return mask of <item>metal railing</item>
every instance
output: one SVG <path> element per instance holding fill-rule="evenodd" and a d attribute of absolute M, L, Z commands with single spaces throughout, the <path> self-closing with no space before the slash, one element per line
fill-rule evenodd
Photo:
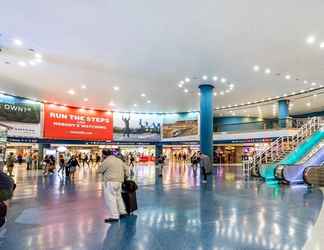
<path fill-rule="evenodd" d="M 261 165 L 279 161 L 284 158 L 287 154 L 293 150 L 308 137 L 321 128 L 323 121 L 320 117 L 314 117 L 307 120 L 299 129 L 293 136 L 284 136 L 280 137 L 273 142 L 263 151 L 254 156 L 251 160 L 243 164 L 243 172 L 247 175 L 251 174 L 255 176 L 259 176 L 259 169 Z"/>

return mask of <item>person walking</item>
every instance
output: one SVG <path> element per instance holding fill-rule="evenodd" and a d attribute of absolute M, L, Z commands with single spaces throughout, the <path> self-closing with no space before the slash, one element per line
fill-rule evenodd
<path fill-rule="evenodd" d="M 59 174 L 61 170 L 62 171 L 62 175 L 64 175 L 65 167 L 65 160 L 63 155 L 61 153 L 59 156 L 59 167 L 58 172 Z"/>
<path fill-rule="evenodd" d="M 97 172 L 103 175 L 104 181 L 104 196 L 105 200 L 110 216 L 110 218 L 105 219 L 105 223 L 110 223 L 119 221 L 120 218 L 127 216 L 127 212 L 126 211 L 124 202 L 121 195 L 122 188 L 122 184 L 128 175 L 128 166 L 121 160 L 114 155 L 110 149 L 103 149 L 102 154 L 103 160 Z"/>
<path fill-rule="evenodd" d="M 10 177 L 13 177 L 13 174 L 12 173 L 14 168 L 15 158 L 13 151 L 12 153 L 11 151 L 6 160 L 7 170 L 9 174 Z"/>
<path fill-rule="evenodd" d="M 32 157 L 32 153 L 31 152 L 29 153 L 28 154 L 26 158 L 27 170 L 31 170 L 32 168 L 32 161 L 33 163 Z"/>
<path fill-rule="evenodd" d="M 66 175 L 67 177 L 71 175 L 70 174 L 73 176 L 71 177 L 74 178 L 74 175 L 78 165 L 79 168 L 80 166 L 80 165 L 76 156 L 77 155 L 72 155 L 70 159 L 67 164 L 66 169 Z"/>
<path fill-rule="evenodd" d="M 2 148 L 0 148 L 0 172 L 3 172 L 5 162 L 4 157 L 4 153 Z"/>
<path fill-rule="evenodd" d="M 203 176 L 203 180 L 202 181 L 203 183 L 207 183 L 207 169 L 209 169 L 210 165 L 210 161 L 209 156 L 206 155 L 201 152 L 199 152 L 199 155 L 200 161 L 199 161 L 201 169 L 201 172 Z"/>
<path fill-rule="evenodd" d="M 191 161 L 192 166 L 194 175 L 195 177 L 197 174 L 197 170 L 200 159 L 196 152 L 191 156 L 190 162 Z"/>

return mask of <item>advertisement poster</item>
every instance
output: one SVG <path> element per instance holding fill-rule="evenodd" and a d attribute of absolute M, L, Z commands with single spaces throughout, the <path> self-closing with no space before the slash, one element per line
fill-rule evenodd
<path fill-rule="evenodd" d="M 117 141 L 157 141 L 161 138 L 160 134 L 161 130 L 161 115 L 155 114 L 146 114 L 124 113 L 114 112 L 114 140 Z"/>
<path fill-rule="evenodd" d="M 51 139 L 63 139 L 82 140 L 105 141 L 111 141 L 113 138 L 113 117 L 111 112 L 97 111 L 88 110 L 54 105 L 46 104 L 44 110 L 44 137 Z"/>
<path fill-rule="evenodd" d="M 188 140 L 186 139 L 194 139 L 198 136 L 199 132 L 198 119 L 199 121 L 199 114 L 197 113 L 180 113 L 176 114 L 168 114 L 163 116 L 163 126 L 162 133 L 163 139 L 164 139 L 174 138 Z"/>
<path fill-rule="evenodd" d="M 4 95 L 0 95 L 0 122 L 12 128 L 8 132 L 9 137 L 41 137 L 41 103 L 19 98 Z"/>

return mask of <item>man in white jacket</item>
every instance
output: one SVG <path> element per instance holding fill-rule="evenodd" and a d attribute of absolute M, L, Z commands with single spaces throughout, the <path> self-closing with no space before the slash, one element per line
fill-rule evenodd
<path fill-rule="evenodd" d="M 111 217 L 105 220 L 106 223 L 115 222 L 119 221 L 120 218 L 127 216 L 127 214 L 123 200 L 121 194 L 122 189 L 122 184 L 124 180 L 128 175 L 128 166 L 121 160 L 113 155 L 111 150 L 107 149 L 103 149 L 102 154 L 103 160 L 99 169 L 98 168 L 98 173 L 103 174 L 104 180 L 104 195 L 107 208 Z"/>

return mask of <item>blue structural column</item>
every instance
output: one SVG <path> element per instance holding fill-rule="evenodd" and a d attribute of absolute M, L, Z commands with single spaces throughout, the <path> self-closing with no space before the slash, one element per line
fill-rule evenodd
<path fill-rule="evenodd" d="M 289 100 L 279 100 L 278 103 L 278 111 L 279 127 L 282 128 L 286 128 L 289 116 Z"/>
<path fill-rule="evenodd" d="M 162 155 L 163 155 L 163 145 L 159 143 L 155 145 L 155 156 L 156 158 Z"/>
<path fill-rule="evenodd" d="M 213 88 L 215 87 L 209 84 L 201 84 L 199 87 L 201 95 L 200 96 L 200 149 L 202 153 L 208 155 L 210 158 L 211 162 L 213 162 Z"/>

